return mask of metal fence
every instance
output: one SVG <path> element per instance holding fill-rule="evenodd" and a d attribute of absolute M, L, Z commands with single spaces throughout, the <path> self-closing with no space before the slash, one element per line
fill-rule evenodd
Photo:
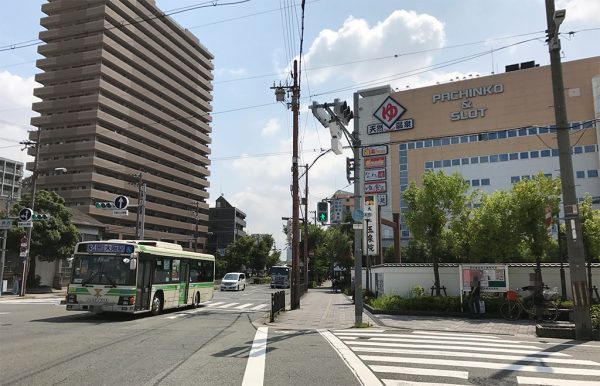
<path fill-rule="evenodd" d="M 280 311 L 285 309 L 285 291 L 278 291 L 276 292 L 271 294 L 271 305 L 270 322 L 274 322 L 275 316 Z"/>

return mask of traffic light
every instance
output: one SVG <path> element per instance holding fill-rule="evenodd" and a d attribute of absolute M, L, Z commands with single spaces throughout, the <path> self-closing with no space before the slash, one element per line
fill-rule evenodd
<path fill-rule="evenodd" d="M 319 222 L 323 223 L 327 223 L 328 221 L 328 203 L 324 201 L 322 201 L 317 203 L 317 217 Z"/>
<path fill-rule="evenodd" d="M 116 207 L 114 203 L 112 202 L 97 202 L 96 201 L 95 206 L 97 209 L 116 209 Z"/>
<path fill-rule="evenodd" d="M 334 113 L 338 118 L 344 125 L 348 125 L 349 121 L 353 119 L 353 113 L 350 107 L 346 101 L 341 101 L 338 99 L 334 99 Z"/>
<path fill-rule="evenodd" d="M 34 213 L 31 218 L 33 222 L 34 221 L 45 221 L 49 220 L 50 216 L 47 214 L 38 213 Z"/>

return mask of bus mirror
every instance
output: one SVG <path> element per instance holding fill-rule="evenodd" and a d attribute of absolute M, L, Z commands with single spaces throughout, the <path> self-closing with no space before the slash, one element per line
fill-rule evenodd
<path fill-rule="evenodd" d="M 130 270 L 135 270 L 137 267 L 137 260 L 136 258 L 132 258 L 129 263 L 130 265 Z"/>

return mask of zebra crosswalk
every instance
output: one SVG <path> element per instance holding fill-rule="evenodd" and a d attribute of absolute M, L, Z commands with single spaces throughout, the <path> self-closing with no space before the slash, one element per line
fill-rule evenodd
<path fill-rule="evenodd" d="M 376 384 L 389 386 L 404 385 L 450 385 L 463 385 L 492 376 L 497 380 L 513 384 L 532 385 L 600 385 L 600 364 L 598 360 L 574 358 L 569 354 L 540 343 L 512 340 L 497 336 L 426 331 L 415 331 L 409 332 L 385 330 L 337 330 L 337 331 L 319 331 L 338 352 L 364 384 Z"/>
<path fill-rule="evenodd" d="M 202 304 L 199 308 L 177 312 L 165 317 L 168 319 L 174 319 L 208 311 L 218 310 L 216 311 L 243 313 L 248 313 L 262 311 L 266 310 L 269 305 L 265 303 L 261 304 L 251 303 L 227 302 L 217 301 L 210 301 Z"/>

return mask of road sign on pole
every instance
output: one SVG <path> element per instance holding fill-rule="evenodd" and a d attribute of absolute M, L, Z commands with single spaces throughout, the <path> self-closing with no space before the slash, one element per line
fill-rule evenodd
<path fill-rule="evenodd" d="M 28 208 L 24 208 L 20 210 L 19 214 L 19 218 L 20 220 L 25 222 L 30 220 L 32 217 L 33 213 L 32 209 Z"/>
<path fill-rule="evenodd" d="M 117 196 L 114 201 L 115 207 L 122 210 L 126 209 L 129 204 L 129 202 L 128 197 L 120 195 L 122 196 Z"/>

